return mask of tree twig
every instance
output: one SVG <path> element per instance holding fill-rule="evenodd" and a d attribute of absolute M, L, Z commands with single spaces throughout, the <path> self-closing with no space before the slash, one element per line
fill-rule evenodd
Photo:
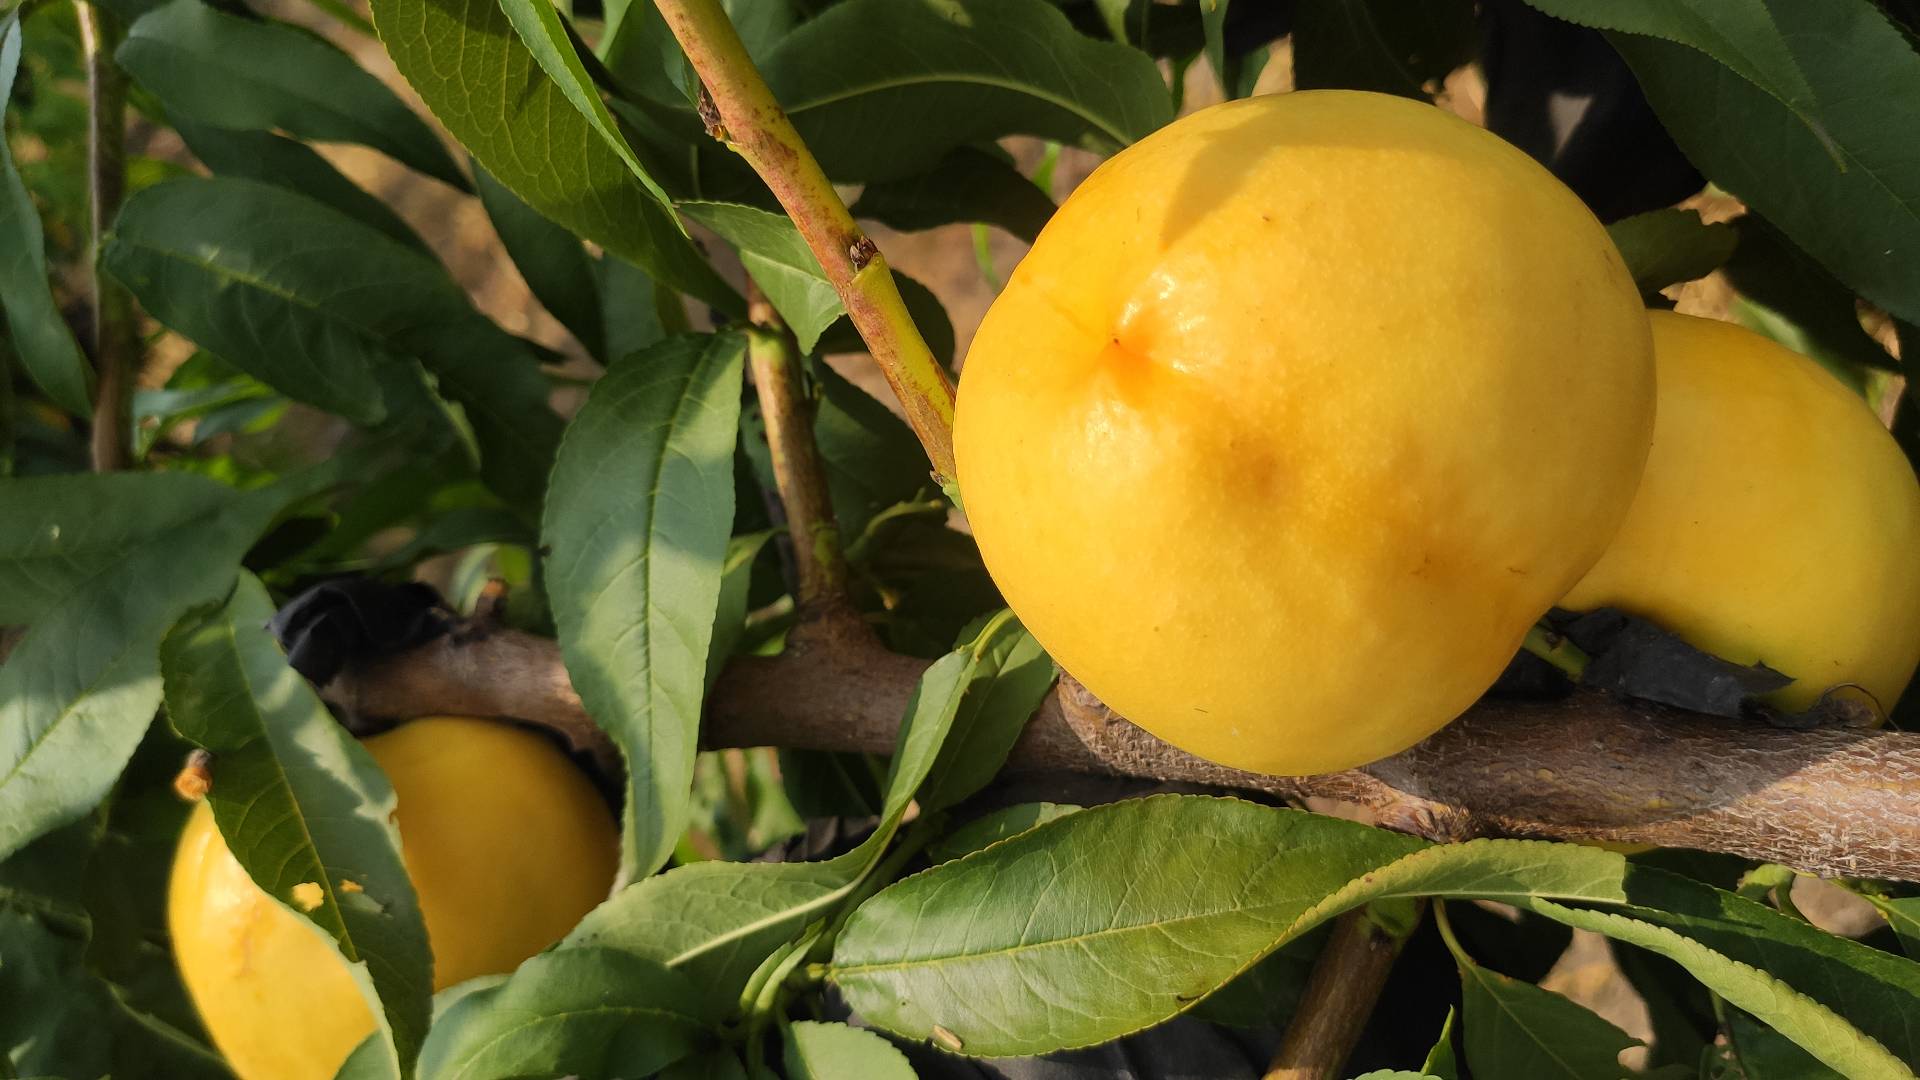
<path fill-rule="evenodd" d="M 1033 717 L 1009 761 L 1009 770 L 1141 777 L 1259 791 L 1289 798 L 1324 797 L 1366 806 L 1383 826 L 1443 841 L 1483 835 L 1616 841 L 1724 852 L 1826 875 L 1920 880 L 1920 734 L 1840 728 L 1794 731 L 1671 710 L 1584 690 L 1558 702 L 1485 701 L 1415 748 L 1364 768 L 1314 777 L 1268 777 L 1225 768 L 1181 752 L 1118 717 L 1072 679 L 1063 679 Z M 703 738 L 710 747 L 753 746 L 888 753 L 925 662 L 889 652 L 854 621 L 823 619 L 797 626 L 781 656 L 733 660 L 710 697 Z M 554 643 L 502 630 L 477 642 L 454 635 L 344 675 L 323 689 L 330 700 L 369 715 L 406 717 L 439 713 L 514 717 L 592 738 L 596 731 L 572 691 Z"/>
<path fill-rule="evenodd" d="M 749 321 L 748 355 L 770 449 L 774 474 L 794 548 L 798 578 L 796 600 L 802 610 L 845 601 L 847 570 L 824 469 L 813 435 L 813 410 L 802 389 L 797 343 L 757 285 L 749 280 L 747 293 Z"/>
<path fill-rule="evenodd" d="M 1338 917 L 1315 962 L 1279 1048 L 1263 1080 L 1334 1080 L 1353 1052 L 1387 982 L 1397 956 L 1425 908 L 1421 904 L 1403 934 L 1384 927 L 1365 906 Z"/>
<path fill-rule="evenodd" d="M 954 395 L 952 383 L 916 328 L 883 256 L 859 226 L 762 78 L 718 0 L 657 0 L 657 5 L 702 83 L 701 112 L 710 133 L 741 155 L 769 187 L 813 253 L 894 392 L 940 479 L 954 477 L 952 438 Z"/>
<path fill-rule="evenodd" d="M 125 161 L 126 77 L 113 61 L 113 53 L 123 33 L 116 16 L 95 1 L 78 4 L 80 36 L 88 80 L 88 116 L 89 272 L 92 295 L 91 330 L 97 385 L 91 436 L 91 457 L 94 471 L 120 470 L 130 465 L 130 400 L 138 369 L 140 345 L 130 295 L 101 270 L 100 256 L 105 237 L 115 221 L 124 195 Z"/>

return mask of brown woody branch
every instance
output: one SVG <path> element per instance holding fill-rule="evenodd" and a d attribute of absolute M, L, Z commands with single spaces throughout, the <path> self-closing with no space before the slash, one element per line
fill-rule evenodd
<path fill-rule="evenodd" d="M 756 284 L 749 280 L 747 292 L 750 330 L 748 353 L 756 393 L 767 434 L 773 470 L 795 556 L 797 574 L 796 603 L 804 609 L 845 601 L 848 575 L 823 465 L 813 435 L 813 409 L 802 388 L 797 342 Z"/>
<path fill-rule="evenodd" d="M 1920 880 L 1920 735 L 1838 728 L 1792 731 L 1685 713 L 1582 691 L 1559 703 L 1487 701 L 1415 748 L 1361 769 L 1315 777 L 1266 777 L 1217 766 L 1170 747 L 1111 712 L 1073 679 L 1065 678 L 1046 699 L 1009 759 L 1008 769 L 1138 777 L 1257 791 L 1290 798 L 1324 797 L 1368 807 L 1385 827 L 1442 840 L 1488 835 L 1642 843 L 1725 852 L 1822 874 Z M 709 701 L 703 739 L 709 747 L 762 746 L 887 753 L 925 662 L 886 651 L 856 620 L 825 613 L 797 627 L 780 657 L 737 659 L 728 666 Z M 473 641 L 454 636 L 343 675 L 324 689 L 329 699 L 366 715 L 403 717 L 442 712 L 518 718 L 569 733 L 584 746 L 603 738 L 579 706 L 553 642 L 505 630 Z"/>
<path fill-rule="evenodd" d="M 1300 996 L 1300 1003 L 1262 1080 L 1334 1080 L 1353 1053 L 1368 1019 L 1373 1013 L 1407 937 L 1391 932 L 1377 921 L 1367 907 L 1349 911 L 1335 920 Z"/>
<path fill-rule="evenodd" d="M 88 189 L 90 208 L 88 265 L 92 296 L 91 334 L 97 381 L 91 436 L 91 460 L 94 471 L 124 470 L 132 461 L 129 447 L 131 398 L 140 358 L 140 343 L 130 295 L 100 269 L 101 247 L 119 212 L 125 188 L 125 134 L 127 79 L 112 58 L 123 31 L 116 16 L 91 0 L 78 5 L 79 28 L 88 81 Z"/>

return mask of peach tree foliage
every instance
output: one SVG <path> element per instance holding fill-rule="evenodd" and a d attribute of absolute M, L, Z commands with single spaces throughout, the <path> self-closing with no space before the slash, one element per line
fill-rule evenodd
<path fill-rule="evenodd" d="M 377 905 L 330 894 L 308 915 L 357 966 L 384 1021 L 342 1076 L 969 1076 L 973 1057 L 1034 1077 L 1151 1058 L 1255 1076 L 1298 999 L 1328 920 L 1361 909 L 1411 942 L 1351 1071 L 1435 1077 L 1616 1077 L 1625 1033 L 1537 983 L 1576 927 L 1606 936 L 1652 1012 L 1651 1076 L 1898 1077 L 1920 1064 L 1920 901 L 1898 883 L 1861 883 L 1889 926 L 1857 942 L 1799 920 L 1780 881 L 1731 858 L 1500 840 L 1446 846 L 1248 800 L 1184 794 L 1042 802 L 994 775 L 1054 668 L 1001 605 L 905 424 L 819 358 L 861 347 L 825 274 L 754 172 L 706 132 L 689 67 L 657 9 L 635 0 L 371 0 L 370 20 L 338 1 L 103 0 L 135 113 L 128 190 L 99 258 L 182 362 L 132 398 L 132 471 L 86 472 L 95 380 L 83 325 L 89 163 L 74 4 L 32 0 L 0 14 L 0 396 L 0 771 L 0 1076 L 222 1076 L 167 955 L 160 897 L 182 808 L 167 787 L 187 748 L 216 752 L 215 815 L 240 862 L 268 889 L 331 866 L 370 883 Z M 1111 154 L 1173 119 L 1196 60 L 1228 97 L 1290 58 L 1293 84 L 1430 96 L 1460 64 L 1483 61 L 1489 124 L 1551 165 L 1604 215 L 1645 293 L 1724 269 L 1738 315 L 1884 399 L 1899 365 L 1855 317 L 1864 302 L 1912 349 L 1920 316 L 1920 23 L 1905 0 L 1527 0 L 1286 0 L 744 0 L 727 5 L 755 63 L 859 219 L 909 231 L 970 224 L 992 280 L 988 228 L 1029 240 L 1052 213 L 1059 146 Z M 441 558 L 453 605 L 470 610 L 489 577 L 505 581 L 507 623 L 558 638 L 574 686 L 620 752 L 624 885 L 559 945 L 510 974 L 427 996 L 430 953 L 384 812 L 392 791 L 263 629 L 270 612 L 306 585 L 348 572 L 398 580 Z M 748 350 L 738 259 L 795 337 L 855 603 L 894 650 L 932 658 L 889 759 L 768 749 L 728 762 L 698 750 L 703 701 L 728 656 L 778 651 L 790 624 L 791 565 Z M 556 353 L 479 311 L 418 230 L 472 201 L 568 344 Z M 315 146 L 370 149 L 432 201 L 403 214 Z M 954 362 L 953 327 L 934 292 L 903 277 L 907 305 L 940 362 Z M 1751 209 L 1730 226 L 1672 207 L 1710 181 Z M 1590 66 L 1553 72 L 1524 57 L 1571 34 Z M 364 63 L 380 49 L 456 147 Z M 1546 101 L 1590 95 L 1580 124 L 1546 132 Z M 800 841 L 805 818 L 853 830 L 823 852 Z M 242 809 L 262 803 L 301 829 L 250 829 Z M 1420 899 L 1453 900 L 1446 934 L 1417 919 Z M 1914 410 L 1902 398 L 1894 431 L 1915 450 Z"/>

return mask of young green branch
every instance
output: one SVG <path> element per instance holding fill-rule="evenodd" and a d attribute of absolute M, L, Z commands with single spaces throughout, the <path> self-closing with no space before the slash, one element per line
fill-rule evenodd
<path fill-rule="evenodd" d="M 758 287 L 749 280 L 747 293 L 749 321 L 748 357 L 766 431 L 775 478 L 795 554 L 798 577 L 796 601 L 804 611 L 846 600 L 847 570 L 823 466 L 813 435 L 812 407 L 802 387 L 798 344 Z"/>
<path fill-rule="evenodd" d="M 701 110 L 710 133 L 741 155 L 769 187 L 813 253 L 894 392 L 942 482 L 954 478 L 952 437 L 955 390 L 914 324 L 883 256 L 861 229 L 762 78 L 718 0 L 657 0 L 657 5 L 703 84 Z"/>
<path fill-rule="evenodd" d="M 97 383 L 91 439 L 91 457 L 94 471 L 120 470 L 130 465 L 130 397 L 138 373 L 140 345 L 131 299 L 125 290 L 101 271 L 100 256 L 106 233 L 112 228 L 124 195 L 125 161 L 126 77 L 112 60 L 122 32 L 117 17 L 94 1 L 77 5 L 82 48 L 87 73 L 89 126 L 87 168 L 90 209 L 88 263 L 92 295 L 91 332 Z"/>

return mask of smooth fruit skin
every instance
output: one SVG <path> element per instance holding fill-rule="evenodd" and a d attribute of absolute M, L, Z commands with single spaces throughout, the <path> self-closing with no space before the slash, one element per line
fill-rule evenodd
<path fill-rule="evenodd" d="M 1797 680 L 1773 697 L 1782 708 L 1805 709 L 1832 686 L 1856 683 L 1890 711 L 1920 659 L 1920 489 L 1904 453 L 1863 401 L 1815 362 L 1750 331 L 1727 323 L 1656 311 L 1650 313 L 1658 371 L 1658 419 L 1645 477 L 1630 513 L 1608 551 L 1562 603 L 1575 611 L 1610 605 L 1649 618 L 1709 652 L 1742 663 L 1762 662 Z"/>
<path fill-rule="evenodd" d="M 1225 765 L 1272 774 L 1312 774 L 1360 765 L 1409 747 L 1468 708 L 1514 655 L 1527 629 L 1597 558 L 1627 509 L 1652 435 L 1653 377 L 1644 308 L 1611 240 L 1575 196 L 1516 148 L 1429 105 L 1369 93 L 1324 90 L 1224 103 L 1178 121 L 1104 163 L 1066 200 L 988 313 L 965 361 L 957 405 L 956 448 L 962 495 L 988 569 L 1014 610 L 1059 663 L 1120 713 L 1172 744 Z"/>
<path fill-rule="evenodd" d="M 617 863 L 617 835 L 611 815 L 584 775 L 549 743 L 534 734 L 494 721 L 440 717 L 420 719 L 363 742 L 395 788 L 404 860 L 419 898 L 433 953 L 435 991 L 479 975 L 504 973 L 564 935 L 609 892 Z M 329 936 L 256 886 L 222 841 L 209 807 L 203 803 L 188 820 L 170 882 L 169 923 L 183 978 L 218 1049 L 242 1080 L 328 1080 L 376 1021 Z"/>

